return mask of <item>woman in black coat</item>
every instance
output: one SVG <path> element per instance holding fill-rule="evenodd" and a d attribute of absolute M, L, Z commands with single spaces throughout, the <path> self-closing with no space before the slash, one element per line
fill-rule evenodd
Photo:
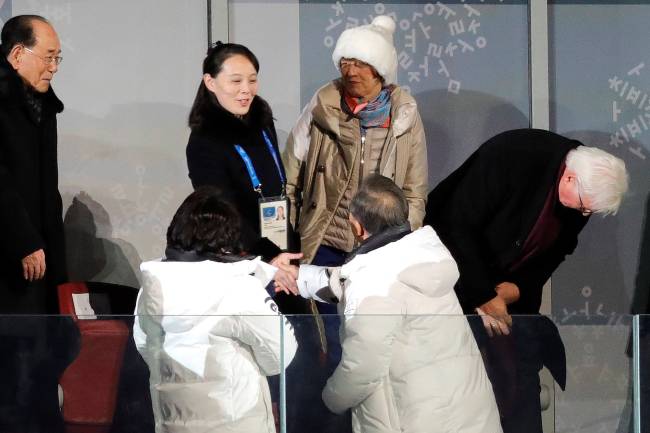
<path fill-rule="evenodd" d="M 194 188 L 204 185 L 216 186 L 235 204 L 243 220 L 243 242 L 246 251 L 270 260 L 282 252 L 279 247 L 260 235 L 258 200 L 261 195 L 267 197 L 283 195 L 284 172 L 277 143 L 277 139 L 270 107 L 257 93 L 257 73 L 260 65 L 252 52 L 242 45 L 218 43 L 215 47 L 209 50 L 203 66 L 204 75 L 190 114 L 189 125 L 192 130 L 186 151 L 190 179 Z M 240 145 L 250 159 L 261 184 L 261 194 L 254 190 L 245 162 L 235 146 Z M 277 163 L 269 147 L 269 143 L 277 157 Z"/>
<path fill-rule="evenodd" d="M 283 251 L 280 247 L 261 235 L 259 201 L 260 197 L 284 197 L 285 174 L 280 157 L 277 138 L 270 107 L 261 97 L 257 96 L 259 63 L 254 54 L 247 48 L 238 44 L 223 44 L 218 42 L 208 53 L 203 63 L 203 78 L 189 116 L 190 135 L 186 151 L 190 179 L 194 188 L 206 185 L 216 186 L 235 205 L 242 219 L 242 247 L 247 253 L 259 256 L 279 267 L 278 261 L 272 261 Z M 261 186 L 256 190 L 246 162 L 247 158 Z M 276 280 L 289 278 L 286 274 L 279 273 Z"/>
<path fill-rule="evenodd" d="M 204 185 L 216 186 L 236 207 L 241 217 L 241 231 L 243 250 L 252 255 L 260 255 L 264 260 L 282 268 L 281 264 L 274 260 L 282 251 L 277 245 L 261 235 L 259 202 L 260 196 L 271 197 L 284 195 L 285 174 L 281 159 L 270 106 L 257 94 L 259 65 L 258 60 L 252 52 L 242 45 L 219 43 L 209 50 L 203 64 L 203 79 L 199 87 L 189 118 L 191 132 L 186 151 L 190 179 L 194 188 Z M 281 292 L 274 299 L 283 314 L 303 314 L 308 312 L 307 304 L 301 297 L 289 295 Z M 248 157 L 261 186 L 259 192 L 254 190 L 253 183 L 244 159 L 235 146 L 239 146 Z M 301 320 L 292 321 L 299 341 L 305 341 L 311 329 Z M 277 272 L 275 278 L 285 286 L 295 282 L 285 268 L 284 273 Z M 271 389 L 276 402 L 278 384 L 272 380 Z M 303 366 L 305 360 L 294 363 Z M 299 395 L 291 388 L 291 395 Z"/>

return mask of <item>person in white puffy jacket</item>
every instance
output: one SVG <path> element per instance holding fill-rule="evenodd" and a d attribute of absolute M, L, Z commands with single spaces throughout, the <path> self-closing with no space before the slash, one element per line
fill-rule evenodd
<path fill-rule="evenodd" d="M 293 359 L 297 346 L 292 327 L 285 317 L 278 314 L 277 307 L 265 289 L 276 269 L 257 258 L 245 257 L 238 247 L 239 231 L 239 218 L 233 206 L 222 200 L 214 187 L 199 188 L 185 200 L 176 213 L 168 230 L 164 260 L 144 262 L 141 266 L 143 281 L 137 302 L 134 335 L 136 345 L 149 367 L 151 395 L 157 433 L 257 432 L 276 433 L 267 376 L 279 374 Z"/>
<path fill-rule="evenodd" d="M 481 356 L 453 289 L 459 274 L 455 261 L 429 225 L 412 232 L 408 220 L 408 205 L 401 190 L 387 178 L 375 175 L 366 179 L 351 203 L 350 220 L 354 233 L 362 241 L 341 268 L 325 268 L 307 265 L 301 266 L 298 284 L 301 296 L 338 304 L 338 308 L 344 319 L 341 329 L 342 360 L 328 381 L 322 395 L 325 405 L 336 414 L 352 408 L 352 425 L 354 433 L 502 433 L 493 390 L 485 370 Z"/>

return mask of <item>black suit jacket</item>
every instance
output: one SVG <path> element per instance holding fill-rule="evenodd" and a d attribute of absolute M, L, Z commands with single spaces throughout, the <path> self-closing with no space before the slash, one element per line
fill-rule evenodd
<path fill-rule="evenodd" d="M 464 311 L 469 313 L 495 296 L 495 285 L 506 280 L 517 284 L 520 290 L 520 300 L 509 306 L 509 312 L 515 314 L 533 314 L 539 312 L 543 284 L 568 254 L 573 252 L 577 244 L 577 236 L 589 219 L 577 211 L 558 205 L 558 215 L 562 222 L 562 229 L 556 242 L 546 251 L 526 261 L 514 273 L 508 270 L 520 255 L 523 245 L 540 214 L 547 196 L 557 183 L 560 168 L 568 152 L 582 143 L 547 131 L 530 129 L 521 129 L 502 133 L 485 142 L 459 168 L 443 181 L 429 194 L 424 223 L 432 225 L 458 263 L 460 275 L 456 291 Z"/>

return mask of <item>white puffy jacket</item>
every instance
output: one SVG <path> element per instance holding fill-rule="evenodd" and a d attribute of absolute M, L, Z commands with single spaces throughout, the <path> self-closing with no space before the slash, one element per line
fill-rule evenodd
<path fill-rule="evenodd" d="M 323 391 L 323 400 L 330 410 L 338 414 L 352 407 L 353 429 L 356 433 L 502 433 L 493 391 L 473 336 L 453 289 L 459 273 L 455 262 L 432 228 L 426 225 L 396 241 L 355 257 L 329 278 L 315 267 L 301 267 L 300 283 L 301 295 L 323 299 L 327 290 L 317 290 L 329 283 L 339 301 L 339 310 L 344 316 L 341 332 L 343 353 L 341 361 Z"/>
<path fill-rule="evenodd" d="M 266 376 L 280 373 L 282 356 L 285 367 L 292 361 L 297 346 L 292 327 L 284 317 L 278 315 L 277 307 L 264 289 L 276 269 L 256 259 L 239 261 L 235 263 L 201 262 L 146 262 L 141 265 L 143 284 L 138 297 L 134 330 L 134 339 L 150 370 L 150 386 L 157 432 L 181 433 L 217 432 L 262 432 L 275 433 L 270 396 Z M 280 349 L 283 332 L 284 352 Z"/>

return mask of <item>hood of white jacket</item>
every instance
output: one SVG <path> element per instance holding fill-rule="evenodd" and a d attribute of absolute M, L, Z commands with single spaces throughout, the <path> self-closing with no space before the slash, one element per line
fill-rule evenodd
<path fill-rule="evenodd" d="M 152 322 L 159 323 L 166 333 L 164 345 L 170 356 L 182 365 L 201 376 L 205 367 L 205 356 L 209 347 L 209 332 L 222 317 L 246 314 L 251 304 L 248 294 L 261 290 L 273 277 L 276 269 L 258 259 L 252 260 L 244 260 L 233 263 L 222 263 L 211 261 L 194 262 L 150 261 L 141 264 L 143 280 L 136 307 L 136 314 L 140 316 L 157 316 L 143 323 L 138 316 L 134 328 L 134 337 L 137 345 L 145 345 L 147 339 L 140 326 Z"/>
<path fill-rule="evenodd" d="M 213 314 L 229 314 L 219 302 L 228 291 L 238 290 L 241 285 L 266 286 L 274 276 L 276 268 L 263 262 L 259 257 L 253 260 L 244 260 L 233 263 L 222 263 L 211 261 L 194 262 L 150 261 L 142 263 L 141 268 L 143 279 L 141 293 L 146 293 L 146 299 L 139 300 L 137 314 L 176 316 L 185 315 L 197 316 Z"/>
<path fill-rule="evenodd" d="M 382 280 L 388 282 L 395 281 L 405 284 L 415 291 L 429 297 L 440 297 L 449 293 L 459 275 L 456 263 L 431 226 L 425 226 L 396 241 L 364 254 L 359 255 L 341 268 L 341 278 L 350 278 L 359 273 L 368 274 L 380 271 Z"/>

